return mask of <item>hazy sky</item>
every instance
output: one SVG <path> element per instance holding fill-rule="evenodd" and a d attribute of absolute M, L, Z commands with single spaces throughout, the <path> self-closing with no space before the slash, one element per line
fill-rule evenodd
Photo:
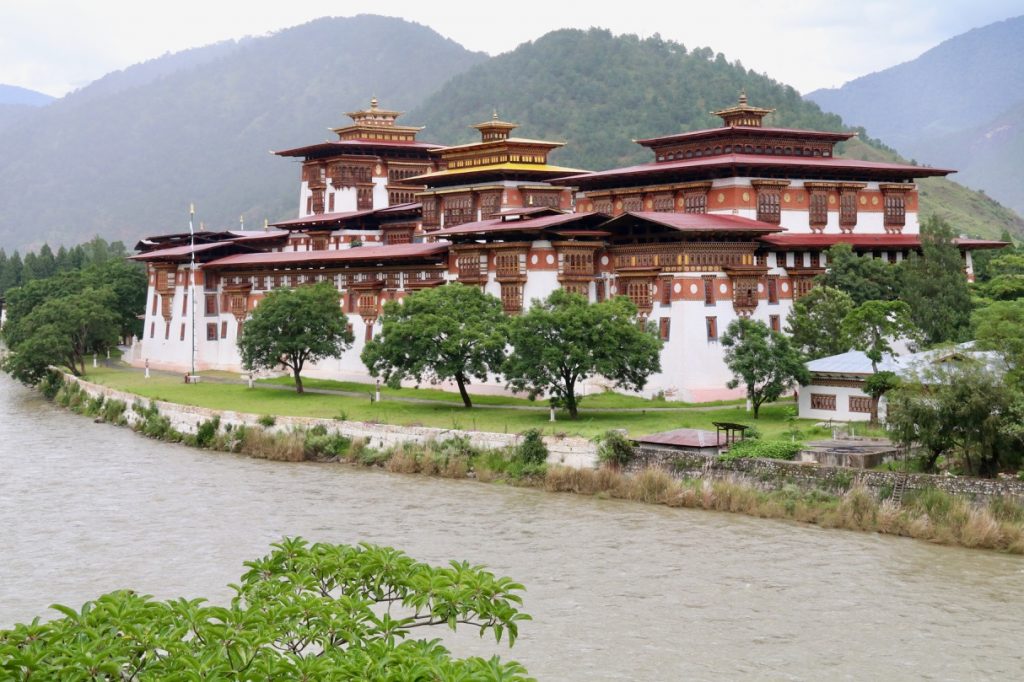
<path fill-rule="evenodd" d="M 913 58 L 942 41 L 970 29 L 1024 13 L 1024 0 L 720 0 L 540 1 L 530 0 L 457 2 L 394 0 L 377 4 L 322 0 L 225 2 L 213 0 L 0 0 L 0 81 L 60 96 L 107 73 L 163 54 L 231 38 L 263 34 L 325 16 L 348 16 L 369 11 L 406 18 L 429 26 L 471 49 L 497 54 L 558 28 L 600 26 L 618 33 L 655 34 L 684 43 L 688 48 L 705 46 L 805 92 L 821 87 L 837 86 L 853 78 Z"/>

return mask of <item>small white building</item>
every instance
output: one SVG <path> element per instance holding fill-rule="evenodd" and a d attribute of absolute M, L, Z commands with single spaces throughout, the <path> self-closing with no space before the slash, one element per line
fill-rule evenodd
<path fill-rule="evenodd" d="M 799 418 L 838 422 L 869 421 L 871 414 L 871 398 L 864 391 L 864 383 L 873 373 L 872 363 L 863 351 L 852 350 L 845 353 L 817 359 L 805 364 L 811 375 L 811 382 L 799 389 Z M 983 363 L 992 370 L 1002 372 L 1004 363 L 999 352 L 973 350 L 973 341 L 953 347 L 899 355 L 886 354 L 877 365 L 878 371 L 890 371 L 903 378 L 916 377 L 925 368 L 962 360 L 969 358 Z M 885 421 L 886 400 L 883 396 L 879 401 L 878 412 L 880 421 Z"/>

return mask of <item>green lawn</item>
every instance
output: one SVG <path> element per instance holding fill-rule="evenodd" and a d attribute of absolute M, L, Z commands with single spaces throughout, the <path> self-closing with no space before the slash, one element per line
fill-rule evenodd
<path fill-rule="evenodd" d="M 689 403 L 664 400 L 656 400 L 622 394 L 608 391 L 594 394 L 582 398 L 581 406 L 596 409 L 634 408 L 683 408 L 694 406 Z M 382 384 L 382 396 L 385 401 L 390 396 L 440 401 L 462 404 L 461 396 L 457 392 L 431 388 L 405 388 L 393 389 Z M 312 388 L 372 394 L 375 390 L 375 384 L 350 381 L 329 380 L 303 377 L 303 385 L 308 388 Z M 546 408 L 545 401 L 532 401 L 526 398 L 500 395 L 474 394 L 470 385 L 471 399 L 475 405 L 520 405 Z M 258 380 L 257 383 L 293 386 L 295 382 L 291 376 L 283 376 L 275 378 Z M 743 403 L 742 399 L 707 404 L 711 405 L 735 405 Z M 212 375 L 226 375 L 236 379 L 238 375 L 221 372 L 211 372 Z"/>
<path fill-rule="evenodd" d="M 542 429 L 547 435 L 558 433 L 591 437 L 612 428 L 624 428 L 633 436 L 684 427 L 713 429 L 712 421 L 731 421 L 755 425 L 767 437 L 782 437 L 789 426 L 785 421 L 788 405 L 763 406 L 760 418 L 756 423 L 741 405 L 726 405 L 709 411 L 633 412 L 588 411 L 586 401 L 578 419 L 572 422 L 563 412 L 556 423 L 549 422 L 547 411 L 504 409 L 467 409 L 453 405 L 433 405 L 391 401 L 372 403 L 369 399 L 308 393 L 303 395 L 271 388 L 248 389 L 245 385 L 217 383 L 184 384 L 180 377 L 158 374 L 147 380 L 139 370 L 102 367 L 90 370 L 84 379 L 153 399 L 246 413 L 333 418 L 410 425 L 516 433 L 532 428 Z M 798 422 L 798 428 L 808 429 L 812 422 Z"/>

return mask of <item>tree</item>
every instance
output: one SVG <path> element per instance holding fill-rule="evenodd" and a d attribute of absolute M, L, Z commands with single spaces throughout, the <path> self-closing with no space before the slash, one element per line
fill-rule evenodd
<path fill-rule="evenodd" d="M 545 301 L 535 300 L 526 313 L 510 321 L 509 341 L 512 350 L 503 371 L 510 387 L 519 391 L 527 391 L 531 398 L 549 393 L 553 404 L 566 407 L 572 420 L 578 417 L 577 385 L 588 377 L 600 375 L 629 390 L 641 390 L 650 374 L 660 371 L 660 353 L 662 342 L 653 333 L 637 326 L 636 306 L 627 298 L 619 297 L 593 305 L 580 295 L 556 290 Z"/>
<path fill-rule="evenodd" d="M 1021 465 L 1022 427 L 1024 420 L 1022 396 L 999 376 L 981 363 L 969 359 L 930 368 L 920 376 L 905 382 L 889 394 L 886 427 L 893 439 L 906 447 L 917 444 L 922 448 L 922 469 L 933 472 L 940 456 L 945 456 L 964 473 L 992 476 L 1001 469 L 1017 470 Z"/>
<path fill-rule="evenodd" d="M 855 307 L 852 299 L 846 292 L 827 286 L 816 286 L 809 292 L 795 301 L 788 317 L 786 330 L 795 346 L 810 360 L 846 352 L 850 349 L 850 339 L 842 332 L 842 320 Z"/>
<path fill-rule="evenodd" d="M 789 338 L 778 332 L 773 331 L 764 323 L 746 318 L 738 318 L 729 325 L 720 342 L 725 349 L 724 360 L 734 377 L 726 384 L 731 389 L 743 384 L 746 388 L 746 396 L 752 405 L 754 419 L 758 418 L 761 405 L 779 398 L 794 382 L 807 383 L 810 377 L 801 354 L 792 344 Z"/>
<path fill-rule="evenodd" d="M 846 292 L 858 306 L 868 300 L 892 300 L 898 298 L 899 286 L 897 270 L 886 262 L 868 255 L 858 256 L 849 244 L 839 243 L 827 249 L 827 272 L 817 278 L 818 283 Z"/>
<path fill-rule="evenodd" d="M 109 289 L 86 289 L 80 293 L 53 298 L 45 301 L 23 317 L 16 317 L 5 328 L 4 336 L 11 350 L 2 367 L 23 383 L 34 385 L 41 379 L 49 365 L 66 365 L 74 375 L 85 374 L 85 358 L 88 354 L 103 352 L 116 344 L 119 326 L 118 318 L 112 309 L 113 292 Z"/>
<path fill-rule="evenodd" d="M 371 545 L 309 544 L 298 537 L 277 542 L 269 555 L 248 563 L 228 606 L 207 605 L 203 599 L 160 600 L 128 590 L 107 593 L 77 610 L 59 605 L 52 607 L 64 616 L 42 624 L 39 619 L 0 632 L 0 670 L 15 679 L 95 679 L 368 680 L 528 680 L 525 668 L 516 662 L 476 657 L 457 659 L 435 639 L 409 639 L 410 632 L 417 628 L 469 626 L 514 644 L 520 622 L 530 618 L 521 611 L 523 585 L 465 562 L 453 562 L 443 568 L 418 562 L 396 549 Z"/>
<path fill-rule="evenodd" d="M 922 332 L 927 343 L 959 342 L 967 339 L 970 329 L 971 298 L 969 286 L 964 273 L 964 263 L 959 249 L 954 242 L 955 235 L 951 227 L 939 218 L 931 217 L 921 226 L 922 255 L 913 254 L 900 265 L 900 298 L 910 306 L 910 318 Z"/>
<path fill-rule="evenodd" d="M 878 407 L 880 399 L 888 392 L 897 387 L 900 382 L 898 375 L 890 371 L 878 371 L 866 378 L 864 384 L 864 391 L 872 400 L 871 423 L 876 426 L 878 422 Z"/>
<path fill-rule="evenodd" d="M 1024 380 L 1024 309 L 1024 299 L 1014 301 L 998 301 L 974 312 L 972 319 L 972 325 L 974 329 L 974 336 L 980 349 L 997 350 L 1003 353 L 1011 367 L 1011 372 L 1018 382 Z"/>
<path fill-rule="evenodd" d="M 448 380 L 456 381 L 465 406 L 472 407 L 472 401 L 465 387 L 471 379 L 486 380 L 488 373 L 499 373 L 504 357 L 506 319 L 500 300 L 483 292 L 480 288 L 454 283 L 413 293 L 401 301 L 390 301 L 385 304 L 381 318 L 384 331 L 364 347 L 361 357 L 373 377 L 380 376 L 390 385 L 397 388 L 403 379 L 412 378 L 418 383 L 426 379 L 432 383 Z"/>
<path fill-rule="evenodd" d="M 337 292 L 328 282 L 294 289 L 281 289 L 270 292 L 260 302 L 244 325 L 238 344 L 244 367 L 249 370 L 282 367 L 292 370 L 297 393 L 303 393 L 301 373 L 306 364 L 332 357 L 340 357 L 353 343 L 353 334 L 347 328 L 347 318 L 341 309 Z"/>
<path fill-rule="evenodd" d="M 915 339 L 919 333 L 911 321 L 909 306 L 902 301 L 867 301 L 850 312 L 842 322 L 842 332 L 848 336 L 854 348 L 863 351 L 871 362 L 872 374 L 878 374 L 878 363 L 882 361 L 884 355 L 893 353 L 891 341 L 903 338 Z M 871 423 L 878 423 L 878 400 L 890 387 L 884 379 L 879 379 L 871 386 L 876 395 L 871 395 Z"/>

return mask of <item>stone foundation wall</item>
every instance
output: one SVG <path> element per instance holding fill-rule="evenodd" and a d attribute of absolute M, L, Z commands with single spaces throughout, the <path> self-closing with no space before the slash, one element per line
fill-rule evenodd
<path fill-rule="evenodd" d="M 719 462 L 717 458 L 679 452 L 670 449 L 645 446 L 637 449 L 637 456 L 629 469 L 640 469 L 650 465 L 663 468 L 681 478 L 712 478 L 717 479 L 736 478 L 770 490 L 790 483 L 806 489 L 814 488 L 844 490 L 854 485 L 861 485 L 875 492 L 892 489 L 901 474 L 885 471 L 876 471 L 819 465 L 815 463 L 765 459 L 741 459 Z M 1005 496 L 1024 501 L 1024 481 L 1013 479 L 989 479 L 923 474 L 908 474 L 906 488 L 910 490 L 933 488 L 983 501 L 993 497 Z"/>
<path fill-rule="evenodd" d="M 275 416 L 275 425 L 267 430 L 286 431 L 296 428 L 308 428 L 319 425 L 353 439 L 364 439 L 370 447 L 387 448 L 408 442 L 423 443 L 464 436 L 476 447 L 492 449 L 516 446 L 521 439 L 518 434 L 509 434 L 437 428 L 405 426 L 315 418 L 284 416 Z M 184 433 L 195 433 L 200 423 L 219 416 L 221 424 L 258 426 L 261 415 L 191 406 L 161 401 L 152 401 L 160 413 L 169 419 L 173 428 Z M 586 438 L 545 436 L 544 441 L 549 451 L 548 462 L 577 467 L 596 467 L 596 445 Z M 137 395 L 89 382 L 69 374 L 63 374 L 65 381 L 77 384 L 90 397 L 103 396 L 105 400 L 121 400 L 128 406 L 125 416 L 130 425 L 140 418 L 130 407 L 139 400 L 148 406 L 150 400 Z"/>

